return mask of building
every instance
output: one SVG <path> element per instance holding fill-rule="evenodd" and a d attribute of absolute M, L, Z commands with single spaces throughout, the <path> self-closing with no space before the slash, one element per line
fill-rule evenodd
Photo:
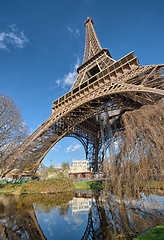
<path fill-rule="evenodd" d="M 70 172 L 72 173 L 85 172 L 89 172 L 90 170 L 89 164 L 88 160 L 73 160 L 70 168 Z"/>
<path fill-rule="evenodd" d="M 89 180 L 93 178 L 93 173 L 90 171 L 89 162 L 88 160 L 73 160 L 70 168 L 70 178 L 75 179 L 82 179 Z"/>
<path fill-rule="evenodd" d="M 88 212 L 91 206 L 92 199 L 90 198 L 74 198 L 69 202 L 71 206 L 72 213 L 75 214 L 79 212 L 82 212 L 86 211 Z"/>

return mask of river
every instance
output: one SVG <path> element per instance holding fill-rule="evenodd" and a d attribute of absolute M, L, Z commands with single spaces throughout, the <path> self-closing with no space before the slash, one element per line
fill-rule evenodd
<path fill-rule="evenodd" d="M 164 197 L 152 194 L 146 195 L 142 193 L 139 199 L 127 197 L 120 198 L 109 193 L 86 190 L 80 191 L 56 194 L 26 195 L 18 195 L 14 196 L 0 195 L 0 239 L 19 240 L 19 239 L 23 240 L 27 239 L 34 240 L 41 239 L 56 240 L 60 239 L 64 240 L 68 239 L 72 240 L 85 239 L 91 240 L 96 239 L 131 239 L 156 226 L 164 223 Z"/>

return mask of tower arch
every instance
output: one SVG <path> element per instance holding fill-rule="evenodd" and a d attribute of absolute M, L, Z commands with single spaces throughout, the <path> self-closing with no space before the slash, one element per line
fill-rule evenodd
<path fill-rule="evenodd" d="M 101 47 L 94 29 L 93 19 L 89 18 L 85 21 L 86 33 L 86 42 L 83 63 L 77 69 L 78 75 L 70 91 L 53 102 L 52 113 L 48 119 L 43 123 L 2 162 L 3 167 L 1 176 L 18 174 L 31 173 L 36 170 L 41 161 L 50 149 L 59 141 L 66 136 L 71 134 L 80 139 L 85 149 L 87 149 L 86 139 L 90 140 L 90 149 L 87 154 L 87 158 L 90 153 L 90 161 L 95 171 L 98 169 L 99 160 L 98 155 L 100 149 L 104 144 L 108 136 L 103 136 L 103 129 L 101 125 L 101 121 L 97 121 L 95 117 L 101 113 L 116 110 L 122 112 L 137 109 L 146 104 L 152 104 L 156 102 L 164 96 L 164 64 L 143 66 L 140 65 L 137 57 L 131 52 L 118 60 L 114 60 L 108 50 Z M 76 134 L 72 131 L 76 130 Z"/>

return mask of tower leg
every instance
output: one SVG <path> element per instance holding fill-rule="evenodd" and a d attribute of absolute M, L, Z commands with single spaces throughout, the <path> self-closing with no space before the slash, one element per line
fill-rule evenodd
<path fill-rule="evenodd" d="M 97 142 L 97 145 L 95 147 L 95 159 L 94 168 L 94 172 L 97 172 L 98 170 L 98 157 L 99 149 L 99 145 Z"/>
<path fill-rule="evenodd" d="M 85 155 L 87 155 L 87 159 L 90 163 L 90 166 L 94 172 L 98 171 L 98 161 L 99 163 L 98 159 L 99 147 L 99 142 L 98 139 L 96 143 L 89 144 L 88 150 L 88 154 Z"/>
<path fill-rule="evenodd" d="M 105 136 L 104 132 L 103 123 L 104 118 L 102 117 L 100 116 L 102 115 L 98 115 L 98 119 L 100 124 L 100 131 L 102 143 L 103 149 L 103 154 L 102 158 L 103 156 L 102 162 L 104 159 L 106 150 L 105 149 Z"/>
<path fill-rule="evenodd" d="M 106 121 L 106 131 L 109 147 L 112 140 L 113 135 L 112 130 L 110 123 L 109 115 L 107 111 L 105 114 L 106 118 L 105 117 Z M 110 155 L 110 149 L 109 151 L 109 157 Z"/>

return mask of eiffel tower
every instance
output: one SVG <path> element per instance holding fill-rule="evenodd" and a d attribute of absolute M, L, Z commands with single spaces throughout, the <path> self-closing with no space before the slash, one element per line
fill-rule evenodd
<path fill-rule="evenodd" d="M 114 127 L 116 121 L 119 115 L 128 110 L 135 110 L 146 104 L 153 104 L 162 97 L 164 97 L 164 64 L 158 65 L 153 65 L 141 66 L 136 56 L 131 52 L 117 61 L 113 59 L 108 49 L 102 48 L 100 44 L 94 29 L 94 22 L 89 16 L 85 22 L 86 31 L 85 48 L 83 62 L 77 69 L 78 75 L 70 91 L 53 102 L 52 113 L 48 119 L 42 124 L 21 144 L 8 156 L 3 165 L 1 176 L 8 176 L 25 174 L 29 174 L 37 170 L 39 165 L 45 156 L 55 144 L 63 138 L 70 136 L 79 140 L 82 144 L 85 150 L 86 156 L 94 170 L 97 171 L 103 159 L 99 157 L 103 147 L 102 155 L 104 155 L 106 145 L 113 131 L 119 130 Z M 110 122 L 110 129 L 105 132 L 104 121 Z M 102 119 L 102 113 L 106 116 Z M 107 113 L 113 112 L 112 116 Z"/>

